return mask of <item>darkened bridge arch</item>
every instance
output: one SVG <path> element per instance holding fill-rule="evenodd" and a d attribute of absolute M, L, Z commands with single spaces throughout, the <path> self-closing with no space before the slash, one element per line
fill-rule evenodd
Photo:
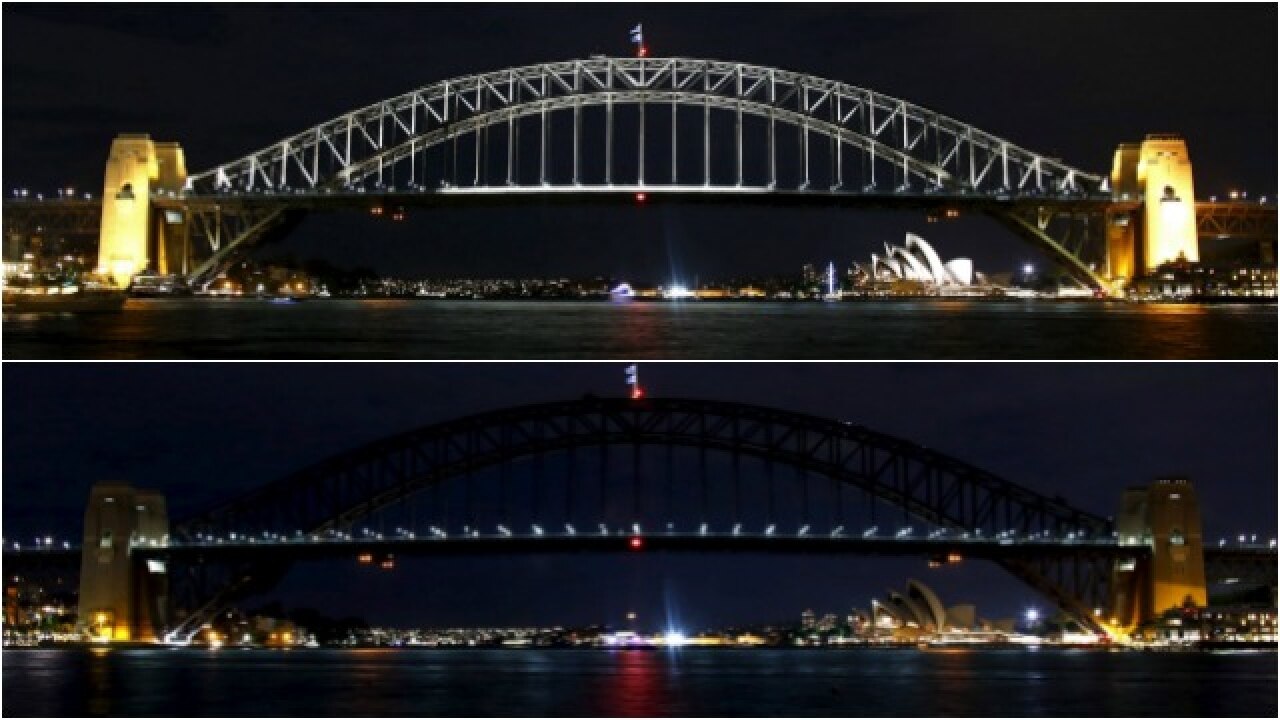
<path fill-rule="evenodd" d="M 331 530 L 349 530 L 374 513 L 407 501 L 427 488 L 509 461 L 579 448 L 610 446 L 675 446 L 704 449 L 777 463 L 827 478 L 900 508 L 929 526 L 991 537 L 1010 531 L 1023 538 L 1102 540 L 1111 538 L 1108 520 L 1072 507 L 1063 500 L 1032 491 L 953 457 L 864 427 L 811 415 L 739 403 L 707 400 L 601 398 L 589 396 L 573 401 L 538 404 L 478 414 L 409 431 L 339 454 L 174 526 L 176 543 L 195 543 L 212 536 L 255 536 L 264 531 L 306 536 Z M 1035 559 L 1023 553 L 995 559 L 1007 570 L 1049 595 L 1065 609 L 1088 622 L 1105 586 L 1110 556 L 1090 554 L 1084 544 L 1080 553 Z M 222 602 L 238 587 L 279 574 L 278 565 L 255 571 L 250 565 L 210 603 Z"/>

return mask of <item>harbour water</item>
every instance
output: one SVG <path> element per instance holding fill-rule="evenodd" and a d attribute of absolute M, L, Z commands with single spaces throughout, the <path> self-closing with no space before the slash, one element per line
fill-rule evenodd
<path fill-rule="evenodd" d="M 315 299 L 289 305 L 260 300 L 186 299 L 130 299 L 119 314 L 93 315 L 3 313 L 4 359 L 218 359 L 251 358 L 314 359 L 1183 359 L 1275 359 L 1277 344 L 1276 304 L 1211 305 L 1033 301 L 912 301 L 808 303 L 446 301 L 399 299 Z"/>
<path fill-rule="evenodd" d="M 248 650 L 142 649 L 57 649 L 5 650 L 3 657 L 3 711 L 5 716 L 698 716 L 1276 716 L 1277 706 L 1276 653 L 1154 653 L 1027 649 L 960 651 L 794 649 L 688 649 L 661 651 L 449 649 Z"/>

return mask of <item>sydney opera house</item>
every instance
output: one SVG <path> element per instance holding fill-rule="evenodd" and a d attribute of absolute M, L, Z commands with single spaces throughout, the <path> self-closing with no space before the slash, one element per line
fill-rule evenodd
<path fill-rule="evenodd" d="M 964 604 L 946 608 L 934 591 L 919 581 L 910 579 L 902 592 L 890 590 L 883 600 L 873 599 L 871 605 L 871 623 L 878 632 L 899 637 L 918 635 L 929 635 L 959 631 L 968 631 L 976 627 L 978 623 L 974 605 Z"/>
<path fill-rule="evenodd" d="M 980 274 L 975 273 L 972 260 L 968 258 L 956 258 L 944 263 L 934 249 L 923 238 L 907 232 L 905 246 L 892 246 L 886 243 L 884 257 L 873 253 L 869 264 L 855 264 L 855 273 L 863 283 L 913 282 L 927 287 L 960 289 L 972 287 L 981 280 Z"/>

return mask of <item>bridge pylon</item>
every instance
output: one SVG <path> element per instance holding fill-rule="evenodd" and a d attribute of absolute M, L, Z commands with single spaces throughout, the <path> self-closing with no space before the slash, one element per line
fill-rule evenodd
<path fill-rule="evenodd" d="M 1200 511 L 1195 491 L 1185 478 L 1162 478 L 1152 485 L 1127 489 L 1122 497 L 1121 509 L 1116 519 L 1117 542 L 1121 545 L 1144 545 L 1150 548 L 1150 553 L 1137 559 L 1117 562 L 1113 571 L 1111 611 L 1111 624 L 1119 628 L 1133 629 L 1170 609 L 1190 603 L 1198 607 L 1207 606 L 1207 590 Z"/>
<path fill-rule="evenodd" d="M 183 150 L 177 142 L 155 142 L 146 134 L 122 134 L 113 139 L 105 171 L 99 246 L 98 273 L 111 278 L 114 284 L 121 287 L 127 286 L 132 276 L 148 269 L 168 274 L 171 264 L 185 266 L 186 248 L 185 236 L 186 228 L 180 213 L 158 211 L 151 200 L 156 192 L 180 192 L 186 180 L 186 168 Z"/>
<path fill-rule="evenodd" d="M 1199 246 L 1192 166 L 1185 139 L 1173 134 L 1150 134 L 1142 143 L 1122 143 L 1115 152 L 1111 177 L 1113 205 L 1107 215 L 1107 250 L 1108 274 L 1115 284 L 1122 286 L 1166 263 L 1177 260 L 1199 262 Z"/>
<path fill-rule="evenodd" d="M 154 641 L 167 621 L 167 580 L 163 563 L 137 561 L 132 551 L 136 545 L 165 544 L 168 540 L 169 527 L 165 497 L 157 492 L 138 489 L 125 483 L 97 483 L 91 490 L 85 516 L 81 563 L 78 628 L 100 642 L 125 641 Z"/>

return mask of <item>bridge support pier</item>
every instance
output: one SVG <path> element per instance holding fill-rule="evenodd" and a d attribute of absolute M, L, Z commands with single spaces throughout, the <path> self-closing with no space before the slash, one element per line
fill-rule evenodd
<path fill-rule="evenodd" d="M 155 641 L 167 620 L 167 579 L 163 564 L 156 561 L 141 563 L 131 555 L 135 545 L 167 543 L 169 529 L 165 499 L 161 494 L 118 483 L 99 483 L 92 488 L 85 517 L 81 563 L 78 628 L 86 632 L 96 641 Z"/>
<path fill-rule="evenodd" d="M 1163 264 L 1179 260 L 1199 262 L 1199 248 L 1192 167 L 1185 140 L 1176 135 L 1151 134 L 1142 143 L 1122 143 L 1115 152 L 1111 176 L 1112 194 L 1117 206 L 1108 215 L 1108 269 L 1112 280 L 1125 285 L 1136 277 L 1148 273 Z"/>
<path fill-rule="evenodd" d="M 162 273 L 171 272 L 171 265 L 180 267 L 182 263 L 179 253 L 183 252 L 185 227 L 182 215 L 156 211 L 152 199 L 154 192 L 181 191 L 186 180 L 185 156 L 178 143 L 152 141 L 146 134 L 121 134 L 113 140 L 105 172 L 99 247 L 98 272 L 109 277 L 116 286 L 127 287 L 132 276 L 150 268 Z"/>
<path fill-rule="evenodd" d="M 1111 611 L 1112 625 L 1131 629 L 1158 617 L 1161 613 L 1189 602 L 1198 607 L 1208 605 L 1200 513 L 1197 498 L 1191 484 L 1182 478 L 1164 478 L 1149 486 L 1127 489 L 1122 498 L 1121 509 L 1116 518 L 1117 541 L 1122 545 L 1147 545 L 1151 553 L 1140 560 L 1119 562 L 1113 569 Z"/>

